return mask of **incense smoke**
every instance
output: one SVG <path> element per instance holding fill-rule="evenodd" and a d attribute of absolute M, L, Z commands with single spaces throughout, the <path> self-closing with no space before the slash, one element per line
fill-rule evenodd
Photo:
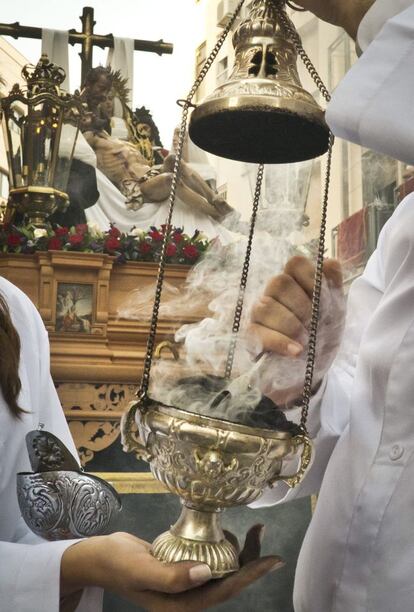
<path fill-rule="evenodd" d="M 306 347 L 299 359 L 272 354 L 267 356 L 260 368 L 230 401 L 222 402 L 214 407 L 214 399 L 219 391 L 228 381 L 222 381 L 231 338 L 233 319 L 246 247 L 246 228 L 239 223 L 237 229 L 240 233 L 239 238 L 225 248 L 214 242 L 203 260 L 192 269 L 181 292 L 169 285 L 165 286 L 160 317 L 174 317 L 179 312 L 183 320 L 190 320 L 204 309 L 205 315 L 201 321 L 185 324 L 176 332 L 175 339 L 184 345 L 179 363 L 160 359 L 152 368 L 150 395 L 163 403 L 199 413 L 239 422 L 241 413 L 254 408 L 265 393 L 280 405 L 297 397 L 303 385 L 306 361 Z M 266 167 L 264 191 L 257 219 L 241 325 L 234 362 L 232 379 L 251 370 L 255 359 L 263 351 L 260 343 L 246 334 L 252 306 L 262 293 L 269 279 L 282 271 L 288 259 L 297 252 L 298 232 L 302 227 L 312 168 L 312 162 Z M 322 304 L 317 347 L 316 375 L 319 379 L 330 365 L 337 348 L 339 331 L 342 327 L 344 307 L 341 291 L 324 282 L 321 299 Z M 153 301 L 153 288 L 135 291 L 119 313 L 123 318 L 149 318 Z M 213 376 L 209 384 L 202 386 L 198 378 L 208 374 Z M 189 378 L 188 385 L 177 385 L 177 381 Z M 306 337 L 300 341 L 306 346 Z"/>

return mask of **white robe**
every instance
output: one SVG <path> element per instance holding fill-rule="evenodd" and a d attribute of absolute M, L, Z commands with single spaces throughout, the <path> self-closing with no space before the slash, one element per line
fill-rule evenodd
<path fill-rule="evenodd" d="M 20 375 L 22 389 L 19 399 L 19 405 L 31 413 L 22 415 L 20 420 L 13 418 L 0 391 L 0 609 L 6 612 L 59 612 L 59 586 L 61 557 L 66 548 L 79 540 L 47 542 L 32 533 L 23 521 L 18 506 L 16 490 L 16 472 L 31 471 L 25 440 L 26 432 L 39 428 L 39 423 L 43 423 L 45 429 L 57 435 L 76 457 L 76 451 L 59 400 L 50 375 L 48 336 L 40 316 L 27 296 L 4 278 L 0 277 L 0 291 L 9 305 L 13 321 L 21 339 L 21 352 Z M 78 612 L 99 612 L 102 608 L 102 590 L 97 588 L 84 589 L 82 600 L 77 608 Z"/>
<path fill-rule="evenodd" d="M 414 196 L 410 194 L 399 206 L 381 233 L 377 249 L 369 261 L 363 276 L 356 280 L 350 290 L 346 326 L 342 348 L 311 407 L 309 429 L 316 445 L 315 461 L 301 486 L 288 492 L 286 486 L 279 486 L 265 494 L 254 506 L 270 505 L 319 491 L 316 510 L 303 543 L 297 566 L 294 596 L 295 612 L 411 612 L 414 608 L 414 535 L 412 519 L 414 496 Z M 336 91 L 327 117 L 334 132 L 361 144 L 412 162 L 414 158 L 414 1 L 378 0 L 363 20 L 360 30 L 362 47 L 369 43 L 369 35 L 381 31 Z M 388 16 L 392 18 L 382 27 Z"/>

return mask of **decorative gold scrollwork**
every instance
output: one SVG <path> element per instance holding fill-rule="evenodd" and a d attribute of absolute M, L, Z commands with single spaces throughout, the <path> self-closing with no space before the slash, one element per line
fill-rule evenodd
<path fill-rule="evenodd" d="M 162 356 L 162 352 L 167 349 L 171 352 L 173 356 L 175 361 L 178 361 L 179 357 L 179 354 L 177 346 L 172 342 L 167 340 L 160 342 L 156 347 L 154 351 L 154 358 L 158 359 Z"/>
<path fill-rule="evenodd" d="M 301 482 L 309 466 L 312 458 L 312 445 L 310 439 L 305 435 L 298 435 L 293 438 L 292 443 L 295 449 L 302 445 L 303 445 L 302 453 L 300 459 L 300 464 L 298 470 L 295 474 L 288 476 L 281 474 L 273 478 L 269 484 L 271 486 L 278 481 L 284 481 L 291 489 Z"/>

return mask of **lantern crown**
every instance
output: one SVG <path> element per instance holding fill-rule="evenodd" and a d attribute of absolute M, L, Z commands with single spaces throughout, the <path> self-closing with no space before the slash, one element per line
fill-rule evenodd
<path fill-rule="evenodd" d="M 28 63 L 22 70 L 22 76 L 27 83 L 28 95 L 35 95 L 42 92 L 46 92 L 55 93 L 59 95 L 60 91 L 60 87 L 66 76 L 65 70 L 59 66 L 51 62 L 46 54 L 43 54 L 36 66 Z"/>

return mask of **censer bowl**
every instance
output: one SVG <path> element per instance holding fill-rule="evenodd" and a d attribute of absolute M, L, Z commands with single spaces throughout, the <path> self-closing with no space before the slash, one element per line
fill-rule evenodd
<path fill-rule="evenodd" d="M 138 427 L 140 440 L 135 440 L 134 450 L 138 450 L 138 455 L 149 462 L 153 475 L 171 491 L 180 497 L 184 507 L 177 522 L 155 540 L 152 546 L 152 552 L 156 558 L 164 562 L 174 562 L 190 560 L 209 564 L 213 577 L 218 578 L 239 569 L 238 552 L 232 543 L 226 539 L 220 523 L 222 511 L 226 508 L 248 504 L 257 499 L 266 487 L 271 487 L 276 481 L 283 480 L 293 487 L 301 480 L 310 461 L 311 453 L 310 441 L 303 435 L 293 435 L 289 432 L 255 428 L 219 419 L 200 415 L 155 401 L 148 398 L 132 406 L 123 424 L 123 438 L 126 450 L 132 450 L 132 442 L 128 432 L 129 420 L 134 413 Z M 288 476 L 282 474 L 283 459 L 289 455 L 298 454 L 302 448 L 298 473 Z"/>

